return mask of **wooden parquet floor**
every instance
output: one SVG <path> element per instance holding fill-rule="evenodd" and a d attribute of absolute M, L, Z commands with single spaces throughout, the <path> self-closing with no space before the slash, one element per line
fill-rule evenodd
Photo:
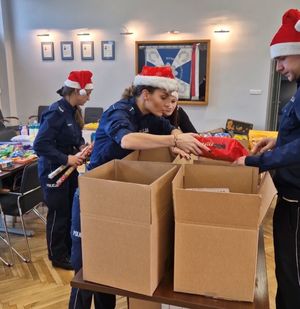
<path fill-rule="evenodd" d="M 45 226 L 38 218 L 33 215 L 29 215 L 25 218 L 27 225 L 27 229 L 31 229 L 35 231 L 35 236 L 29 239 L 32 255 L 32 263 L 27 264 L 16 259 L 16 264 L 12 267 L 7 267 L 0 262 L 0 309 L 28 309 L 32 308 L 37 309 L 45 308 L 50 309 L 63 309 L 68 307 L 68 303 L 70 291 L 70 281 L 73 276 L 73 272 L 54 268 L 52 266 L 48 260 L 47 255 L 45 236 Z M 274 272 L 272 232 L 272 219 L 273 209 L 270 210 L 264 222 L 265 232 L 265 244 L 268 270 L 269 290 L 271 309 L 275 309 L 274 302 L 276 283 Z M 17 249 L 25 248 L 22 237 L 20 236 L 13 236 L 11 240 Z M 117 309 L 127 309 L 127 303 L 126 299 L 122 297 L 117 297 Z M 7 251 L 1 240 L 0 242 L 0 254 L 5 257 Z"/>

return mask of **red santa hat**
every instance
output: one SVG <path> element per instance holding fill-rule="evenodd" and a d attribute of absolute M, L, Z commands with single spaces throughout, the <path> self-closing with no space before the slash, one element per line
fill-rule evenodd
<path fill-rule="evenodd" d="M 158 88 L 164 89 L 169 92 L 178 90 L 178 83 L 175 79 L 172 70 L 173 69 L 169 66 L 164 66 L 158 67 L 144 66 L 142 69 L 141 73 L 136 76 L 133 83 L 134 86 L 150 86 Z"/>
<path fill-rule="evenodd" d="M 289 9 L 283 16 L 282 21 L 282 25 L 274 36 L 270 45 L 271 57 L 274 58 L 281 56 L 300 55 L 300 11 L 296 9 Z"/>
<path fill-rule="evenodd" d="M 93 75 L 92 72 L 88 71 L 71 71 L 69 75 L 67 80 L 64 83 L 65 86 L 76 89 L 80 89 L 79 94 L 82 95 L 87 95 L 86 90 L 90 90 L 93 89 L 93 85 L 91 79 Z"/>

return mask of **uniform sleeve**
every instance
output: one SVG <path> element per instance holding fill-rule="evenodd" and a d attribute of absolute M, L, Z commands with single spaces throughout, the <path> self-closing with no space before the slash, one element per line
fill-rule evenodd
<path fill-rule="evenodd" d="M 272 151 L 268 151 L 258 156 L 247 156 L 244 163 L 248 166 L 260 167 L 259 168 L 261 172 L 284 167 L 289 166 L 296 165 L 300 164 L 300 138 L 293 141 L 282 146 L 276 147 Z"/>
<path fill-rule="evenodd" d="M 104 126 L 104 130 L 107 135 L 111 138 L 118 144 L 120 145 L 121 143 L 122 138 L 126 135 L 130 133 L 136 132 L 136 131 L 130 119 L 130 115 L 128 110 L 117 109 L 115 110 L 110 111 L 105 120 L 103 118 L 102 121 L 105 121 Z"/>
<path fill-rule="evenodd" d="M 197 131 L 191 122 L 188 116 L 184 110 L 183 110 L 180 106 L 178 110 L 179 124 L 178 122 L 179 127 L 183 133 L 187 133 L 191 132 L 193 133 L 197 133 Z"/>
<path fill-rule="evenodd" d="M 35 139 L 33 147 L 38 156 L 43 156 L 47 158 L 54 163 L 66 165 L 68 160 L 68 156 L 60 151 L 56 147 L 56 137 L 60 134 L 61 128 L 64 122 L 64 116 L 58 111 L 52 111 L 43 116 L 43 121 L 41 125 L 38 133 Z"/>
<path fill-rule="evenodd" d="M 165 117 L 160 117 L 162 118 L 163 131 L 163 135 L 167 135 L 171 134 L 171 133 L 175 128 L 176 130 L 175 126 L 171 125 L 170 121 L 164 118 Z"/>

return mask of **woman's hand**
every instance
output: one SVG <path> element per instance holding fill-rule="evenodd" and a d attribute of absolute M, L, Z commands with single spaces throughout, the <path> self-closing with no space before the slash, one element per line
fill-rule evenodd
<path fill-rule="evenodd" d="M 240 157 L 231 164 L 239 165 L 244 166 L 245 166 L 245 160 L 246 156 L 241 156 L 243 157 Z"/>
<path fill-rule="evenodd" d="M 206 146 L 197 140 L 196 137 L 199 135 L 195 133 L 183 133 L 175 135 L 175 146 L 183 151 L 188 154 L 192 153 L 197 156 L 203 154 L 203 151 L 210 152 L 210 149 Z"/>
<path fill-rule="evenodd" d="M 264 138 L 258 142 L 253 148 L 251 152 L 254 155 L 258 153 L 263 153 L 274 148 L 276 143 L 276 139 L 270 138 Z"/>
<path fill-rule="evenodd" d="M 171 147 L 171 150 L 174 155 L 180 155 L 181 158 L 186 158 L 184 159 L 190 160 L 191 158 L 190 154 L 187 153 L 177 147 Z"/>
<path fill-rule="evenodd" d="M 84 159 L 80 156 L 72 155 L 68 155 L 68 160 L 67 164 L 70 166 L 79 166 L 83 164 L 84 163 Z"/>

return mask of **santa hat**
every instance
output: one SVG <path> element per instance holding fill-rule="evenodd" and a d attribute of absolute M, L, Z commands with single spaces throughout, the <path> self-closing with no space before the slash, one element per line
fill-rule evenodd
<path fill-rule="evenodd" d="M 282 25 L 278 31 L 273 38 L 270 47 L 271 53 L 271 57 L 274 58 L 281 56 L 300 55 L 300 11 L 296 9 L 289 9 L 283 16 L 282 21 Z"/>
<path fill-rule="evenodd" d="M 141 73 L 136 76 L 133 83 L 134 86 L 152 86 L 152 87 L 164 89 L 169 92 L 173 91 L 178 90 L 178 84 L 174 77 L 171 66 L 164 66 L 158 67 L 144 66 L 142 69 Z"/>
<path fill-rule="evenodd" d="M 93 75 L 92 72 L 88 71 L 71 71 L 69 75 L 67 80 L 64 83 L 65 86 L 76 89 L 80 89 L 79 94 L 82 95 L 87 95 L 86 90 L 90 90 L 93 89 L 93 85 L 91 79 Z"/>

